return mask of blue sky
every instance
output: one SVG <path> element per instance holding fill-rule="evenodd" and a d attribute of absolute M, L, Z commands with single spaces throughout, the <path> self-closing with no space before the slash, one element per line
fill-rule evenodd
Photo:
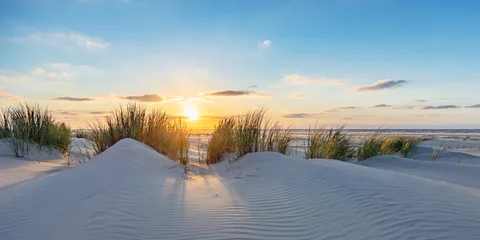
<path fill-rule="evenodd" d="M 478 1 L 342 0 L 318 1 L 146 1 L 136 0 L 10 1 L 0 2 L 0 100 L 4 106 L 20 100 L 34 101 L 49 106 L 58 119 L 69 122 L 74 128 L 84 126 L 121 104 L 136 100 L 154 108 L 163 108 L 176 115 L 181 115 L 185 108 L 195 108 L 202 116 L 197 126 L 211 126 L 218 117 L 236 114 L 259 107 L 267 107 L 273 119 L 303 127 L 319 122 L 328 125 L 347 124 L 352 127 L 480 128 L 480 72 L 480 18 Z"/>

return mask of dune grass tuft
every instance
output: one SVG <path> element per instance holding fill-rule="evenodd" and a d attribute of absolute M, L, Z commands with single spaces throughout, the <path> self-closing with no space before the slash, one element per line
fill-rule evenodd
<path fill-rule="evenodd" d="M 357 153 L 358 160 L 364 160 L 374 156 L 380 155 L 382 151 L 382 144 L 385 139 L 385 138 L 381 136 L 379 132 L 376 132 L 371 134 L 364 137 L 361 142 L 358 148 Z"/>
<path fill-rule="evenodd" d="M 419 141 L 416 138 L 408 136 L 390 136 L 392 137 L 388 137 L 382 142 L 381 151 L 382 154 L 387 155 L 393 154 L 400 151 L 402 157 L 408 157 L 409 154 L 414 150 L 417 145 Z"/>
<path fill-rule="evenodd" d="M 266 116 L 266 110 L 262 108 L 261 109 L 247 112 L 241 116 L 231 117 L 227 117 L 221 120 L 215 129 L 207 145 L 207 164 L 212 164 L 218 162 L 227 153 L 234 153 L 237 159 L 249 153 L 264 151 L 273 151 L 285 154 L 288 154 L 289 145 L 293 138 L 293 131 L 291 127 L 284 128 L 277 122 L 271 122 Z"/>
<path fill-rule="evenodd" d="M 102 120 L 98 120 L 90 126 L 91 130 L 91 137 L 94 143 L 94 153 L 98 154 L 104 151 L 122 139 L 127 138 L 131 138 L 141 142 L 149 146 L 172 159 L 178 161 L 183 164 L 188 164 L 188 151 L 189 145 L 188 141 L 189 133 L 185 122 L 180 118 L 176 118 L 163 111 L 155 110 L 148 112 L 145 107 L 135 103 L 130 103 L 126 106 L 121 106 Z"/>
<path fill-rule="evenodd" d="M 335 129 L 331 129 L 327 130 L 322 127 L 315 126 L 314 128 L 310 128 L 307 134 L 307 148 L 305 154 L 305 158 L 309 159 L 314 158 L 335 159 L 339 160 L 343 160 L 352 157 L 354 153 L 354 146 L 351 140 L 349 135 L 344 132 L 344 126 Z"/>
<path fill-rule="evenodd" d="M 218 124 L 215 128 L 211 138 L 210 139 L 207 144 L 207 149 L 206 164 L 212 164 L 220 161 L 224 154 L 228 153 L 232 153 L 236 151 L 235 137 L 236 117 L 227 117 L 220 120 Z"/>
<path fill-rule="evenodd" d="M 33 144 L 40 148 L 56 148 L 65 153 L 67 153 L 71 138 L 71 134 L 69 126 L 62 122 L 57 122 L 52 116 L 48 109 L 40 107 L 40 105 L 31 103 L 23 102 L 25 103 L 17 103 L 3 110 L 2 114 L 1 133 L 1 138 L 8 138 L 11 147 L 17 157 L 22 157 L 28 155 L 30 145 Z"/>

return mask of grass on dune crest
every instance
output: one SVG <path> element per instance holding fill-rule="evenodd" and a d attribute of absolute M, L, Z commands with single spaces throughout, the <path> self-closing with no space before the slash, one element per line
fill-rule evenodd
<path fill-rule="evenodd" d="M 94 153 L 98 154 L 104 151 L 122 139 L 127 138 L 131 138 L 141 142 L 149 146 L 172 159 L 184 164 L 188 164 L 188 152 L 189 142 L 188 144 L 189 131 L 183 119 L 173 117 L 164 111 L 158 110 L 147 111 L 145 107 L 134 103 L 129 103 L 128 105 L 119 107 L 111 114 L 107 116 L 103 120 L 98 120 L 90 125 L 91 131 L 91 137 L 94 143 Z"/>
<path fill-rule="evenodd" d="M 307 134 L 307 148 L 305 154 L 306 159 L 318 158 L 331 159 L 343 160 L 352 157 L 354 154 L 354 146 L 350 136 L 344 132 L 344 126 L 337 128 L 328 130 L 322 127 L 315 126 L 314 128 L 310 128 Z"/>
<path fill-rule="evenodd" d="M 390 155 L 395 153 L 400 152 L 402 157 L 408 157 L 408 155 L 412 153 L 420 140 L 414 137 L 408 136 L 382 136 L 378 131 L 365 137 L 361 142 L 358 148 L 357 154 L 358 160 L 364 160 L 374 156 L 381 155 Z"/>
<path fill-rule="evenodd" d="M 385 141 L 385 137 L 381 136 L 379 132 L 375 132 L 364 137 L 360 143 L 360 144 L 357 150 L 357 156 L 358 160 L 364 160 L 381 154 L 382 152 L 382 143 Z"/>
<path fill-rule="evenodd" d="M 396 153 L 400 151 L 401 156 L 404 157 L 408 157 L 408 156 L 415 148 L 418 144 L 419 140 L 417 138 L 409 136 L 392 136 L 385 138 L 382 142 L 381 149 L 381 153 L 384 155 L 388 155 Z"/>
<path fill-rule="evenodd" d="M 71 134 L 70 127 L 65 123 L 56 121 L 48 110 L 47 108 L 43 108 L 38 104 L 23 102 L 25 103 L 17 103 L 2 110 L 2 120 L 0 134 L 2 138 L 8 138 L 12 149 L 15 153 L 17 157 L 22 157 L 29 154 L 30 144 L 34 144 L 41 148 L 56 148 L 65 153 L 67 153 L 71 138 Z"/>
<path fill-rule="evenodd" d="M 266 109 L 261 109 L 247 112 L 241 116 L 233 117 L 228 117 L 221 119 L 215 128 L 211 138 L 207 145 L 207 164 L 212 164 L 221 160 L 225 153 L 234 153 L 237 158 L 241 157 L 249 153 L 263 151 L 273 151 L 287 154 L 289 145 L 293 138 L 293 131 L 291 127 L 284 128 L 277 122 L 272 123 L 266 116 Z"/>
<path fill-rule="evenodd" d="M 236 151 L 235 137 L 236 117 L 227 117 L 220 120 L 218 124 L 215 128 L 211 138 L 210 139 L 207 144 L 207 149 L 206 164 L 212 164 L 220 161 L 224 154 L 228 153 L 232 153 Z"/>

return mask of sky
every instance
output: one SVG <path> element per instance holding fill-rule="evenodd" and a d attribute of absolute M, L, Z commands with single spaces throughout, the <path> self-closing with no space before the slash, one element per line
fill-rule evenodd
<path fill-rule="evenodd" d="M 0 5 L 0 104 L 5 108 L 20 101 L 36 102 L 50 109 L 57 120 L 67 122 L 74 128 L 83 128 L 122 105 L 137 101 L 150 109 L 163 109 L 175 116 L 197 111 L 199 118 L 189 122 L 192 128 L 212 128 L 220 118 L 264 107 L 273 120 L 299 128 L 315 125 L 337 126 L 345 124 L 350 128 L 480 128 L 480 0 L 323 0 L 269 1 L 255 0 L 170 1 L 124 0 L 15 0 L 1 0 Z"/>

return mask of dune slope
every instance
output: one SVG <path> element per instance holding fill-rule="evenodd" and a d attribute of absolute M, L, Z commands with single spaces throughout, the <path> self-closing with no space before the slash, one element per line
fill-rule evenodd
<path fill-rule="evenodd" d="M 192 168 L 192 173 L 185 175 L 183 166 L 170 160 L 146 146 L 126 138 L 90 161 L 71 170 L 6 189 L 0 190 L 0 239 L 480 239 L 480 194 L 477 190 L 406 175 L 399 174 L 337 161 L 319 160 L 305 161 L 274 153 L 262 153 L 250 154 L 232 164 L 223 163 L 203 169 Z"/>

